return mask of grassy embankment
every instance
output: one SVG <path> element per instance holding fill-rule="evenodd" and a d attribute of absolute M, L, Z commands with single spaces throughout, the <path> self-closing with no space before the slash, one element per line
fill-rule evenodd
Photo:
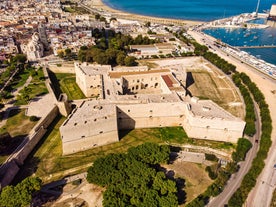
<path fill-rule="evenodd" d="M 64 73 L 56 73 L 55 75 L 57 79 L 59 82 L 60 88 L 62 92 L 67 94 L 69 100 L 83 99 L 86 98 L 76 83 L 76 79 L 74 74 Z"/>

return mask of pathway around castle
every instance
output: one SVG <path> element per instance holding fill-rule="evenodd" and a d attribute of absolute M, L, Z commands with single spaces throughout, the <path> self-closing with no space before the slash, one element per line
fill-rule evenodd
<path fill-rule="evenodd" d="M 259 146 L 255 141 L 260 139 L 261 132 L 260 123 L 260 115 L 258 109 L 258 105 L 254 102 L 254 106 L 256 117 L 256 123 L 255 121 L 256 127 L 256 133 L 252 139 L 251 138 L 252 147 L 247 154 L 245 161 L 239 163 L 240 168 L 238 172 L 232 175 L 226 186 L 221 194 L 211 200 L 207 206 L 212 207 L 222 207 L 226 205 L 233 194 L 239 187 L 245 174 L 247 173 L 251 166 L 253 160 L 256 156 Z"/>
<path fill-rule="evenodd" d="M 258 71 L 252 67 L 246 64 L 241 63 L 241 61 L 235 58 L 230 55 L 229 56 L 215 46 L 213 40 L 206 35 L 204 35 L 201 33 L 193 31 L 188 31 L 199 43 L 204 44 L 202 40 L 204 38 L 209 40 L 209 44 L 216 50 L 211 50 L 229 62 L 237 66 L 236 70 L 240 72 L 245 72 L 251 79 L 259 88 L 263 92 L 266 101 L 269 106 L 270 114 L 271 114 L 273 130 L 271 135 L 272 145 L 265 161 L 265 167 L 262 173 L 258 178 L 257 183 L 255 187 L 248 197 L 246 204 L 251 207 L 269 207 L 272 197 L 272 193 L 275 188 L 276 179 L 275 170 L 273 167 L 276 162 L 276 151 L 274 150 L 276 146 L 276 92 L 276 81 L 268 77 L 262 73 Z"/>

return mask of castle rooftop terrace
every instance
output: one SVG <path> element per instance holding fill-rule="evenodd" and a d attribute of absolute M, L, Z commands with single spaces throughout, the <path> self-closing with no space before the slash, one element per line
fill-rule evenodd
<path fill-rule="evenodd" d="M 143 94 L 127 95 L 123 95 L 117 96 L 119 101 L 121 102 L 125 101 L 126 102 L 132 100 L 138 100 L 144 103 L 144 102 L 151 103 L 156 103 L 173 102 L 178 102 L 179 100 L 179 99 L 178 95 L 174 92 L 170 93 L 172 94 Z"/>
<path fill-rule="evenodd" d="M 90 121 L 94 121 L 94 122 L 101 119 L 108 119 L 106 118 L 115 116 L 115 105 L 110 103 L 110 102 L 105 101 L 99 102 L 101 101 L 86 101 L 82 103 L 80 107 L 75 110 L 68 118 L 64 123 L 63 126 L 67 126 L 72 125 L 70 126 L 75 126 L 82 123 L 86 123 Z"/>
<path fill-rule="evenodd" d="M 79 64 L 80 69 L 87 75 L 94 75 L 103 74 L 104 72 L 111 71 L 111 67 L 110 65 L 106 65 L 90 64 L 84 63 L 80 65 Z"/>
<path fill-rule="evenodd" d="M 170 70 L 168 69 L 157 69 L 159 70 L 154 70 L 142 71 L 138 71 L 122 72 L 109 72 L 110 79 L 111 78 L 121 78 L 123 76 L 139 75 L 151 74 L 158 73 L 170 73 Z"/>
<path fill-rule="evenodd" d="M 199 116 L 203 118 L 211 118 L 229 120 L 233 120 L 237 119 L 238 121 L 238 118 L 237 118 L 228 112 L 219 107 L 218 106 L 217 104 L 209 100 L 198 100 L 194 101 L 193 97 L 188 103 L 190 107 L 190 111 L 196 116 Z"/>

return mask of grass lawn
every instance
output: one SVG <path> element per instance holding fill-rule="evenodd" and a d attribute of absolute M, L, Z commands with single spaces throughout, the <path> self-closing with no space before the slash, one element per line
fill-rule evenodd
<path fill-rule="evenodd" d="M 2 156 L 1 154 L 0 159 L 0 165 L 5 162 L 8 157 L 8 155 L 3 156 L 5 155 Z"/>
<path fill-rule="evenodd" d="M 13 137 L 17 136 L 24 135 L 28 134 L 34 126 L 35 126 L 36 122 L 31 122 L 29 119 L 29 117 L 25 116 L 25 110 L 15 109 L 17 110 L 11 110 L 7 121 L 5 126 L 1 128 L 0 129 L 0 134 L 7 132 Z"/>
<path fill-rule="evenodd" d="M 175 173 L 175 178 L 184 178 L 185 182 L 185 185 L 184 190 L 186 194 L 185 204 L 180 205 L 180 206 L 184 206 L 206 190 L 213 182 L 209 177 L 207 172 L 205 170 L 206 165 L 195 164 L 197 163 L 183 162 L 175 162 L 172 164 L 166 165 L 162 165 L 162 167 L 164 167 L 168 170 L 173 170 Z"/>
<path fill-rule="evenodd" d="M 36 97 L 41 95 L 49 93 L 48 92 L 48 91 L 44 82 L 32 82 L 26 87 L 30 92 L 28 93 L 29 97 L 30 100 Z M 28 104 L 28 101 L 22 98 L 17 98 L 15 105 L 24 105 Z M 22 93 L 24 89 L 23 89 L 18 93 Z"/>
<path fill-rule="evenodd" d="M 29 100 L 41 95 L 48 93 L 48 91 L 44 82 L 44 76 L 43 71 L 42 69 L 38 69 L 36 72 L 34 69 L 28 69 L 30 70 L 26 70 L 19 76 L 23 76 L 25 78 L 21 80 L 20 81 L 16 86 L 17 87 L 18 87 L 20 83 L 20 87 L 21 86 L 25 83 L 29 76 L 32 74 L 32 80 L 28 86 L 19 91 L 19 95 L 20 94 L 17 98 L 15 105 L 24 105 L 28 104 L 28 100 L 20 96 L 26 90 L 28 90 L 27 95 L 28 93 L 29 99 Z"/>
<path fill-rule="evenodd" d="M 74 74 L 64 74 L 58 73 L 56 74 L 55 74 L 57 79 L 58 79 L 60 86 L 60 88 L 62 92 L 67 94 L 69 100 L 83 99 L 86 98 L 76 83 L 76 79 Z"/>
<path fill-rule="evenodd" d="M 191 70 L 193 80 L 193 84 L 188 87 L 188 89 L 192 95 L 200 98 L 201 99 L 209 99 L 213 101 L 234 115 L 243 119 L 244 117 L 244 110 L 243 105 L 234 105 L 230 106 L 229 103 L 236 103 L 234 102 L 243 103 L 239 96 L 233 84 L 222 74 L 214 69 L 213 68 L 211 72 L 209 71 L 198 69 L 200 70 Z"/>
<path fill-rule="evenodd" d="M 21 72 L 22 73 L 16 75 L 13 80 L 11 86 L 14 90 L 15 89 L 23 85 L 24 85 L 24 84 L 28 78 L 30 74 L 29 73 L 28 71 L 25 71 Z"/>

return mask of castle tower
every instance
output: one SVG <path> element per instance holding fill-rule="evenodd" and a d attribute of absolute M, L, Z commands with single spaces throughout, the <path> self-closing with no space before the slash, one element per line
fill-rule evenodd
<path fill-rule="evenodd" d="M 44 25 L 40 24 L 39 23 L 38 29 L 39 37 L 45 49 L 48 49 L 49 46 L 47 38 L 46 29 Z"/>

